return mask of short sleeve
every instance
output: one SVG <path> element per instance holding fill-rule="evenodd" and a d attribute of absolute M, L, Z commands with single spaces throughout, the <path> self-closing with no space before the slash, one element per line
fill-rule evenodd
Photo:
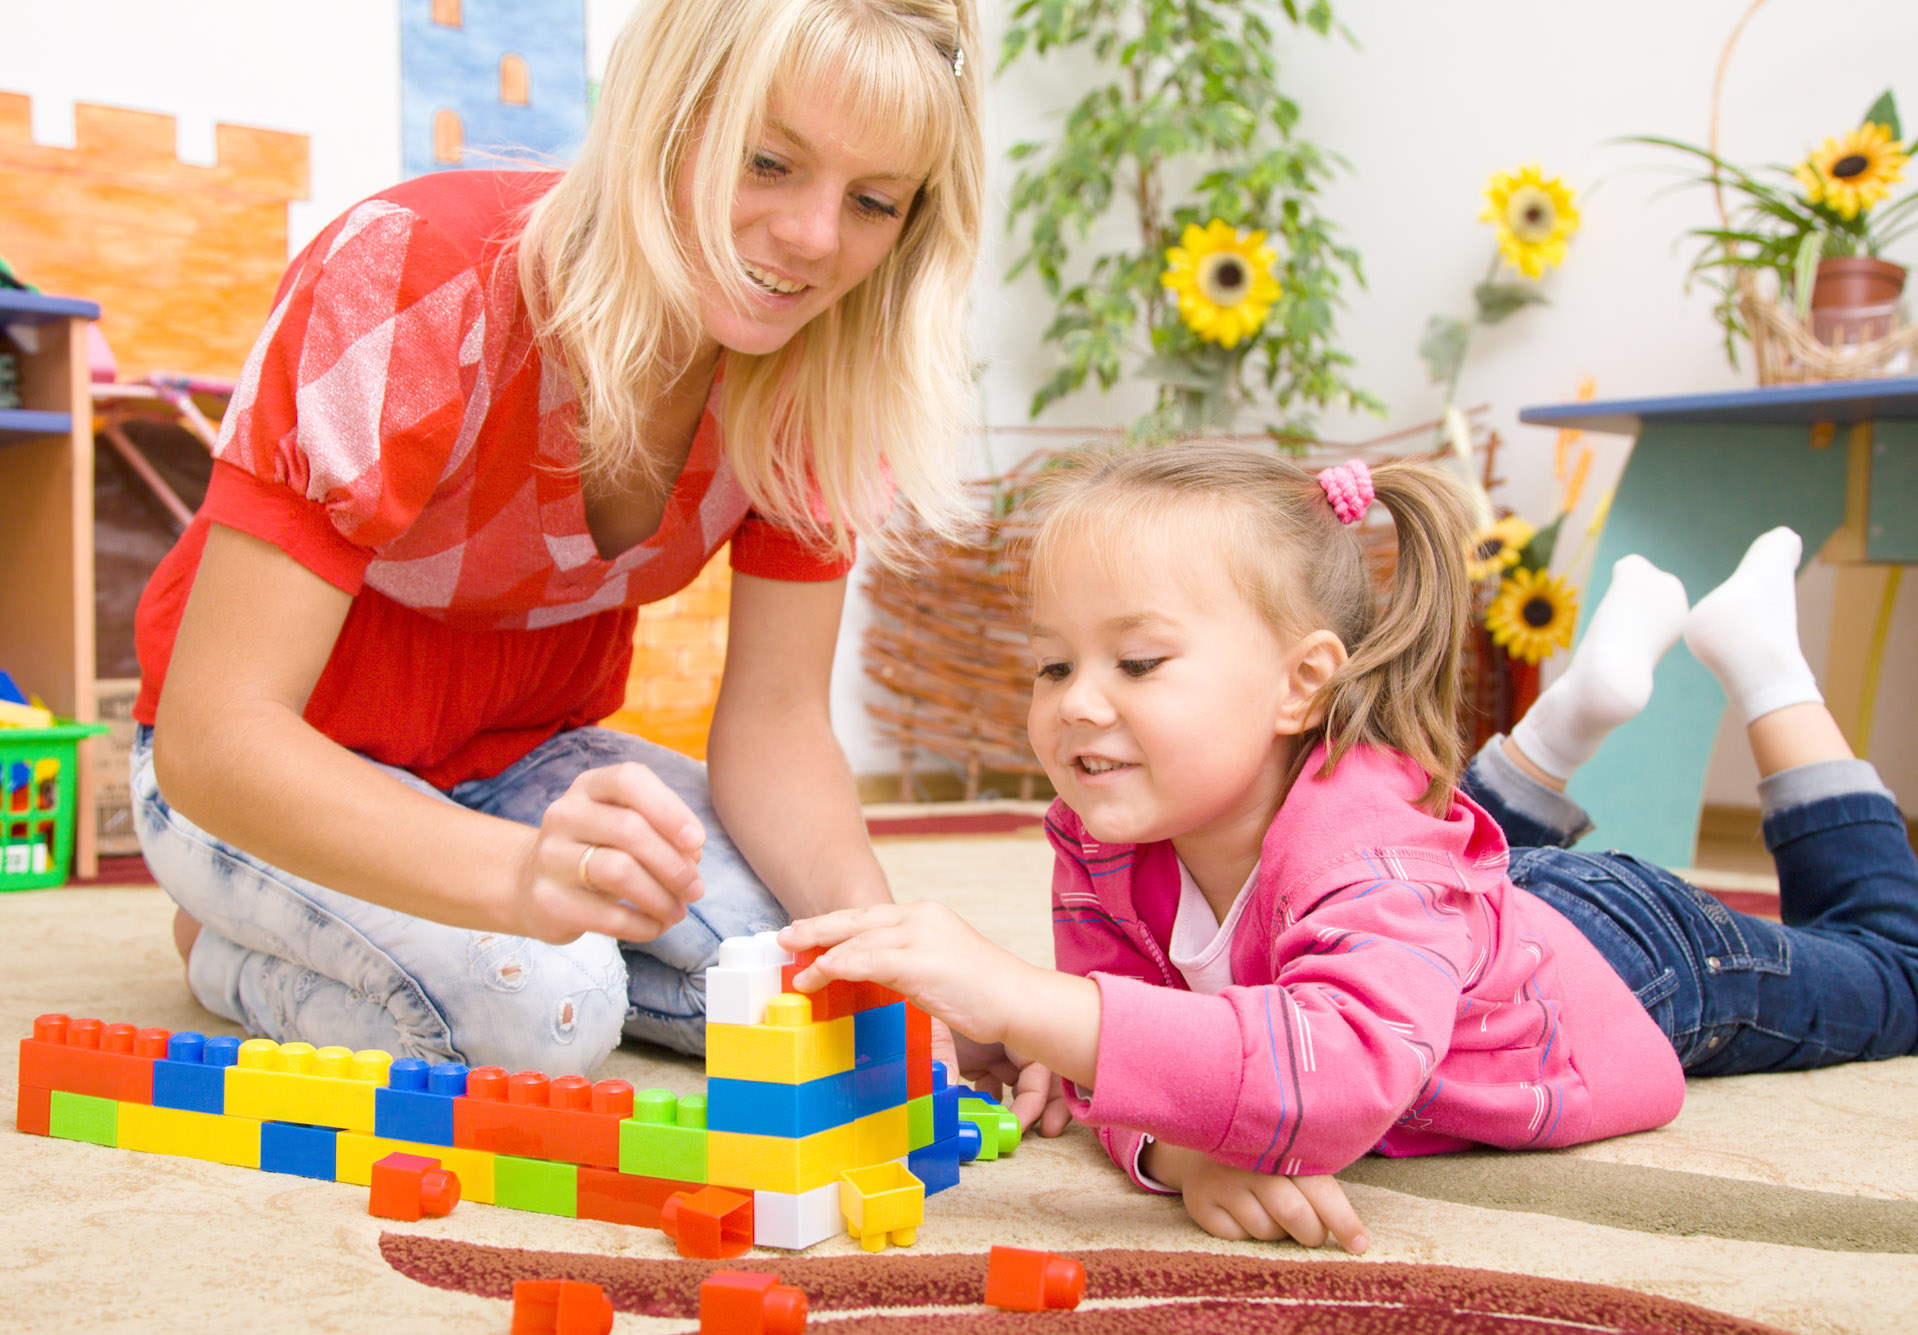
<path fill-rule="evenodd" d="M 405 531 L 430 498 L 460 435 L 484 343 L 484 306 L 476 266 L 459 247 L 404 206 L 377 198 L 361 203 L 321 234 L 295 261 L 236 387 L 215 453 L 218 460 L 319 509 L 343 541 L 372 551 Z"/>
<path fill-rule="evenodd" d="M 761 578 L 797 582 L 823 582 L 845 577 L 854 562 L 829 551 L 821 551 L 790 530 L 778 526 L 750 510 L 731 538 L 730 565 L 734 571 Z"/>

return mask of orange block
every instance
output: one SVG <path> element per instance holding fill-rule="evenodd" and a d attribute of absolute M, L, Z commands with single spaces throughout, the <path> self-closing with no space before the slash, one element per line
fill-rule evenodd
<path fill-rule="evenodd" d="M 440 1167 L 440 1159 L 395 1152 L 372 1164 L 369 1213 L 379 1217 L 415 1221 L 427 1215 L 436 1217 L 448 1214 L 460 1198 L 459 1180 L 455 1174 Z"/>
<path fill-rule="evenodd" d="M 675 1193 L 668 1197 L 661 1209 L 661 1228 L 676 1241 L 679 1256 L 705 1259 L 723 1259 L 741 1255 L 751 1248 L 753 1240 L 752 1198 L 722 1188 L 709 1186 L 690 1193 Z"/>

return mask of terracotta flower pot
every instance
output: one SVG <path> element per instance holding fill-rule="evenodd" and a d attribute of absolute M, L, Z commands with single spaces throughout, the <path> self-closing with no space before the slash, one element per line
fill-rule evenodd
<path fill-rule="evenodd" d="M 1906 270 L 1901 266 L 1872 256 L 1847 256 L 1823 259 L 1818 265 L 1810 303 L 1812 310 L 1840 310 L 1889 306 L 1897 300 L 1905 284 Z"/>

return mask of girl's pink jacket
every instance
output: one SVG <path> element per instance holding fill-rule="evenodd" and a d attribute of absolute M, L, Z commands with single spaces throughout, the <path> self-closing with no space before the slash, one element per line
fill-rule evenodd
<path fill-rule="evenodd" d="M 1507 879 L 1508 848 L 1494 820 L 1462 794 L 1441 819 L 1414 805 L 1427 784 L 1423 771 L 1399 753 L 1355 746 L 1329 779 L 1316 777 L 1323 752 L 1308 762 L 1264 838 L 1259 874 L 1231 947 L 1233 985 L 1214 997 L 1191 993 L 1164 955 L 1181 887 L 1171 843 L 1106 845 L 1089 839 L 1073 811 L 1056 802 L 1046 820 L 1056 855 L 1053 908 L 1057 967 L 1096 980 L 1103 1000 L 1095 1090 L 1066 1087 L 1076 1117 L 1097 1128 L 1109 1155 L 1134 1178 L 1142 1135 L 1197 1149 L 1228 1165 L 1283 1175 L 1334 1173 L 1370 1151 L 1405 1157 L 1483 1144 L 1516 1149 L 1562 1146 L 1662 1126 L 1679 1112 L 1684 1080 L 1672 1046 L 1613 969 L 1563 916 Z"/>

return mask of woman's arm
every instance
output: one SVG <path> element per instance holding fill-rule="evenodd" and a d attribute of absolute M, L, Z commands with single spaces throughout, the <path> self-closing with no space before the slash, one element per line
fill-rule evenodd
<path fill-rule="evenodd" d="M 588 931 L 649 940 L 683 915 L 683 899 L 698 892 L 696 863 L 655 831 L 697 824 L 665 787 L 636 765 L 587 774 L 556 804 L 540 830 L 472 812 L 413 790 L 318 733 L 301 716 L 351 607 L 352 598 L 268 543 L 215 523 L 182 618 L 155 720 L 155 771 L 168 803 L 209 833 L 289 872 L 362 899 L 451 925 L 566 942 Z M 587 842 L 619 849 L 629 857 L 596 856 L 593 880 L 637 907 L 625 908 L 580 886 L 576 867 Z M 421 683 L 421 708 L 430 707 L 431 683 Z"/>
<path fill-rule="evenodd" d="M 709 782 L 715 807 L 728 834 L 789 913 L 796 918 L 859 905 L 891 902 L 892 895 L 870 844 L 851 771 L 832 731 L 829 708 L 831 674 L 846 581 L 801 582 L 772 580 L 735 572 L 732 584 L 727 655 L 708 745 Z"/>

